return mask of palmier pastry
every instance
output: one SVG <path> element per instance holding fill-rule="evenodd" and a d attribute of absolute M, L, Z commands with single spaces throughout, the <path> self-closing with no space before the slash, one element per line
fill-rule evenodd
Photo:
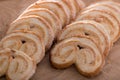
<path fill-rule="evenodd" d="M 106 12 L 106 13 L 110 14 L 114 14 L 113 15 L 117 20 L 119 23 L 117 24 L 120 24 L 120 16 L 119 15 L 120 11 L 119 7 L 120 9 L 120 3 L 115 2 L 111 1 L 102 1 L 104 2 L 100 2 L 90 6 L 87 8 L 85 9 L 90 9 L 98 6 L 98 8 L 103 7 L 101 6 L 105 6 L 105 7 L 107 11 L 107 8 L 111 9 Z M 116 39 L 115 37 L 114 43 L 119 37 L 119 35 L 120 33 L 119 33 L 117 37 Z M 118 29 L 119 31 L 120 32 L 120 29 Z M 110 12 L 110 10 L 111 10 L 111 11 Z M 119 26 L 120 28 L 120 25 Z M 115 32 L 114 31 L 114 33 L 115 33 Z"/>
<path fill-rule="evenodd" d="M 117 12 L 120 12 L 119 7 L 120 7 L 120 3 L 118 3 L 114 1 L 114 2 L 109 0 L 108 1 L 104 1 L 98 2 L 94 4 L 93 4 L 86 8 L 86 9 L 91 8 L 96 6 L 100 6 L 103 5 L 108 7 L 113 10 Z"/>
<path fill-rule="evenodd" d="M 21 30 L 32 31 L 38 35 L 42 40 L 43 38 L 43 40 L 45 44 L 46 50 L 50 48 L 54 39 L 55 36 L 54 35 L 53 30 L 42 17 L 33 15 L 29 16 L 27 16 L 14 21 L 11 25 L 7 33 L 8 34 L 15 31 L 16 30 Z"/>
<path fill-rule="evenodd" d="M 112 45 L 120 36 L 119 37 L 120 31 L 120 15 L 119 17 L 120 9 L 120 4 L 115 2 L 109 1 L 105 1 L 94 4 L 93 4 L 85 8 L 82 12 L 78 14 L 77 19 L 73 23 L 68 25 L 61 31 L 57 37 L 57 42 L 51 51 L 51 54 L 50 59 L 53 66 L 57 68 L 66 68 L 73 64 L 75 64 L 79 72 L 85 76 L 94 76 L 98 74 L 102 68 L 104 64 L 106 56 L 107 56 L 109 51 L 112 46 Z"/>
<path fill-rule="evenodd" d="M 7 79 L 10 80 L 29 80 L 35 72 L 36 68 L 36 65 L 32 59 L 23 52 L 15 50 L 12 50 L 13 53 L 11 55 L 10 62 L 6 75 L 7 75 Z"/>
<path fill-rule="evenodd" d="M 73 21 L 78 13 L 78 11 L 79 13 L 81 9 L 85 7 L 85 5 L 82 0 L 56 0 L 60 2 L 58 3 L 61 3 L 66 9 L 66 10 L 68 13 L 70 17 L 70 20 Z"/>
<path fill-rule="evenodd" d="M 108 53 L 110 49 L 110 45 L 111 45 L 109 36 L 105 28 L 104 29 L 104 25 L 102 25 L 94 21 L 86 20 L 81 20 L 83 21 L 78 21 L 74 22 L 71 24 L 66 26 L 61 32 L 58 36 L 57 38 L 58 42 L 65 39 L 73 37 L 81 37 L 81 35 L 83 35 L 91 37 L 95 42 L 99 48 L 101 52 L 102 53 L 106 56 Z"/>
<path fill-rule="evenodd" d="M 45 48 L 44 43 L 40 40 L 41 39 L 36 36 L 36 34 L 35 36 L 33 32 L 28 31 L 24 32 L 26 31 L 22 31 L 18 32 L 18 31 L 14 33 L 12 33 L 6 36 L 1 40 L 0 45 L 2 48 L 8 48 L 22 51 L 32 58 L 36 63 L 40 62 L 43 58 L 45 54 L 45 53 L 44 46 Z"/>
<path fill-rule="evenodd" d="M 73 64 L 74 63 L 81 74 L 85 75 L 86 76 L 93 76 L 97 74 L 98 74 L 98 73 L 102 67 L 104 62 L 104 59 L 97 46 L 92 39 L 89 38 L 85 36 L 82 36 L 78 38 L 76 37 L 69 38 L 62 41 L 55 45 L 51 52 L 51 63 L 52 63 L 54 67 L 59 68 L 66 68 Z"/>
<path fill-rule="evenodd" d="M 85 5 L 83 1 L 79 0 L 39 0 L 39 1 L 32 5 L 28 7 L 28 9 L 31 8 L 46 8 L 50 10 L 56 14 L 60 20 L 63 27 L 64 27 L 64 25 L 68 24 L 72 18 L 73 19 L 74 19 L 76 15 L 81 9 L 85 7 Z"/>
<path fill-rule="evenodd" d="M 100 5 L 92 7 L 90 6 L 85 9 L 85 11 L 84 11 L 78 16 L 76 20 L 78 21 L 81 20 L 87 20 L 87 19 L 96 21 L 104 25 L 110 36 L 112 42 L 115 42 L 119 37 L 119 30 L 120 32 L 119 27 L 119 20 L 120 18 L 116 16 L 118 16 L 118 13 L 106 6 L 102 5 Z"/>
<path fill-rule="evenodd" d="M 48 1 L 41 1 L 41 0 L 32 5 L 28 7 L 28 9 L 32 8 L 30 9 L 37 8 L 45 8 L 51 11 L 55 14 L 56 14 L 56 17 L 57 15 L 60 20 L 63 27 L 65 25 L 68 23 L 69 23 L 69 18 L 68 20 L 69 17 L 66 12 L 63 6 L 57 1 L 54 0 L 50 1 L 52 0 Z"/>
<path fill-rule="evenodd" d="M 9 49 L 3 49 L 5 50 L 1 50 L 0 53 L 0 77 L 6 74 L 6 72 L 7 72 L 10 61 L 10 57 L 11 53 Z"/>
<path fill-rule="evenodd" d="M 51 11 L 45 8 L 35 8 L 37 9 L 32 9 L 28 10 L 21 15 L 20 16 L 19 18 L 26 16 L 32 15 L 36 15 L 42 17 L 43 18 L 49 23 L 53 30 L 55 35 L 57 35 L 58 31 L 60 31 L 62 28 L 60 21 L 56 15 Z"/>

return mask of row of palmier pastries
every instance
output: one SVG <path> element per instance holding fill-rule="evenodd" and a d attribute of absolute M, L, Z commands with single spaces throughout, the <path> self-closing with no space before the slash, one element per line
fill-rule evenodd
<path fill-rule="evenodd" d="M 43 58 L 45 54 L 45 51 L 49 49 L 51 46 L 58 33 L 64 26 L 68 24 L 74 20 L 76 16 L 81 9 L 85 7 L 84 3 L 80 0 L 40 0 L 36 2 L 28 7 L 16 20 L 12 22 L 5 37 L 1 40 L 0 45 L 0 76 L 2 76 L 6 74 L 8 80 L 28 80 L 35 72 L 36 68 L 36 64 L 38 64 Z"/>
<path fill-rule="evenodd" d="M 53 48 L 51 51 L 51 54 L 50 59 L 53 66 L 57 68 L 66 68 L 73 64 L 75 64 L 75 65 L 80 73 L 85 76 L 87 76 L 89 77 L 97 75 L 103 67 L 104 63 L 105 63 L 105 59 L 108 54 L 110 49 L 113 44 L 120 36 L 120 3 L 115 2 L 111 1 L 105 1 L 101 2 L 95 3 L 87 7 L 80 13 L 79 14 L 74 22 L 69 25 L 68 25 L 61 31 L 57 37 L 57 42 L 58 42 Z"/>

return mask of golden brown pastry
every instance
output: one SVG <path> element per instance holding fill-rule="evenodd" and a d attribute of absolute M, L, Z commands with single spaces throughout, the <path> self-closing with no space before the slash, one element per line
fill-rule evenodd
<path fill-rule="evenodd" d="M 99 48 L 102 54 L 104 54 L 106 56 L 108 53 L 109 52 L 111 43 L 110 42 L 110 38 L 105 28 L 104 29 L 104 25 L 102 25 L 94 21 L 86 20 L 81 20 L 83 21 L 78 21 L 74 22 L 71 24 L 66 26 L 61 32 L 58 36 L 57 38 L 58 42 L 65 39 L 73 37 L 81 37 L 81 35 L 90 36 L 88 37 L 92 38 Z"/>
<path fill-rule="evenodd" d="M 7 75 L 8 80 L 26 80 L 30 79 L 35 72 L 36 67 L 36 63 L 28 56 L 23 52 L 7 48 L 6 48 L 0 51 L 0 76 Z"/>
<path fill-rule="evenodd" d="M 75 64 L 78 70 L 82 75 L 87 76 L 94 76 L 98 74 L 102 68 L 104 64 L 105 59 L 112 45 L 120 36 L 119 37 L 120 31 L 120 15 L 119 17 L 120 11 L 120 4 L 115 2 L 109 1 L 102 2 L 96 3 L 89 6 L 85 8 L 82 12 L 78 14 L 77 19 L 72 23 L 68 25 L 61 31 L 57 37 L 57 42 L 51 51 L 51 54 L 50 59 L 53 66 L 57 68 L 66 68 L 73 64 Z"/>
<path fill-rule="evenodd" d="M 34 9 L 39 8 L 45 8 L 51 11 L 56 14 L 56 17 L 57 15 L 60 20 L 63 27 L 65 25 L 69 22 L 68 16 L 69 17 L 66 13 L 63 6 L 57 1 L 53 0 L 51 1 L 39 1 L 32 5 L 28 7 L 28 9 L 32 8 L 32 9 L 36 8 Z"/>
<path fill-rule="evenodd" d="M 97 46 L 92 39 L 85 36 L 82 36 L 78 38 L 76 37 L 69 38 L 59 42 L 59 43 L 55 45 L 51 52 L 51 63 L 52 63 L 54 67 L 59 68 L 66 68 L 73 64 L 75 64 L 80 73 L 86 76 L 93 76 L 98 74 L 102 67 L 104 63 L 104 59 Z"/>
<path fill-rule="evenodd" d="M 11 53 L 9 49 L 3 49 L 5 50 L 1 50 L 0 53 L 0 77 L 6 74 L 6 72 L 7 72 L 10 61 L 10 57 Z"/>
<path fill-rule="evenodd" d="M 120 9 L 119 9 L 120 8 L 120 3 L 118 3 L 114 1 L 103 1 L 104 2 L 96 3 L 96 4 L 92 5 L 87 8 L 92 8 L 93 7 L 99 6 L 98 9 L 100 6 L 105 6 L 105 8 L 109 8 L 110 10 L 108 12 L 105 13 L 108 13 L 110 15 L 112 14 L 116 19 L 118 23 L 118 24 L 120 24 L 120 16 L 119 17 Z M 120 35 L 120 33 L 118 33 L 117 37 L 115 39 L 113 42 L 114 42 L 119 39 L 118 38 L 120 37 L 119 35 Z M 119 31 L 120 32 L 120 29 L 118 29 Z M 117 30 L 115 30 L 116 32 Z M 86 9 L 88 9 L 86 8 Z M 114 33 L 115 34 L 115 32 Z M 106 9 L 105 9 L 106 10 Z M 111 11 L 110 11 L 111 10 Z M 120 26 L 120 25 L 119 25 Z M 116 27 L 116 26 L 115 27 Z"/>
<path fill-rule="evenodd" d="M 29 80 L 35 72 L 36 68 L 36 63 L 28 56 L 23 52 L 15 50 L 11 50 L 12 52 L 10 60 L 10 65 L 9 63 L 8 69 L 6 75 L 8 80 Z"/>
<path fill-rule="evenodd" d="M 5 74 L 8 80 L 26 80 L 30 79 L 35 72 L 36 66 L 36 64 L 40 62 L 42 60 L 45 55 L 45 50 L 48 50 L 51 46 L 54 40 L 58 34 L 61 29 L 68 24 L 74 20 L 79 11 L 81 11 L 81 9 L 85 7 L 85 4 L 80 0 L 40 0 L 38 1 L 27 8 L 16 20 L 12 22 L 6 36 L 1 40 L 0 45 L 0 50 L 5 49 L 4 51 L 0 51 L 0 75 L 1 76 Z M 78 62 L 76 59 L 76 52 L 78 52 L 79 48 L 78 50 L 79 45 L 76 46 L 78 47 L 70 47 L 70 49 L 75 49 L 75 53 L 73 50 L 73 54 L 70 57 L 70 61 L 69 58 L 69 54 L 66 55 L 68 56 L 63 56 L 65 57 L 67 61 L 64 63 L 62 63 L 66 66 L 63 66 L 59 65 L 62 67 L 67 67 L 73 64 L 78 64 Z M 85 37 L 82 38 L 86 38 L 85 40 L 89 41 L 89 38 Z M 96 68 L 96 69 L 101 66 L 100 64 L 94 68 Z M 90 39 L 91 44 L 93 42 L 91 38 Z M 100 56 L 94 55 L 96 56 L 96 58 Z M 80 70 L 79 68 L 81 67 L 78 67 L 79 71 Z M 68 48 L 69 51 L 69 47 L 66 48 L 67 49 Z M 93 71 L 95 70 L 91 70 L 91 72 Z M 74 40 L 74 39 L 75 38 L 71 39 Z M 3 59 L 6 58 L 6 60 Z"/>
<path fill-rule="evenodd" d="M 38 8 L 34 9 L 30 9 L 26 11 L 22 14 L 21 14 L 19 18 L 31 15 L 34 15 L 39 16 L 45 19 L 49 24 L 52 28 L 54 32 L 54 33 L 57 37 L 58 31 L 60 31 L 62 28 L 62 26 L 58 17 L 51 11 L 45 8 Z"/>
<path fill-rule="evenodd" d="M 14 21 L 15 22 L 11 23 L 11 25 L 7 33 L 7 34 L 11 34 L 10 33 L 15 31 L 18 30 L 32 31 L 38 35 L 44 42 L 46 49 L 46 50 L 50 48 L 54 39 L 55 35 L 54 37 L 55 33 L 54 35 L 53 30 L 50 26 L 42 17 L 33 15 L 31 15 L 29 16 L 23 17 Z"/>
<path fill-rule="evenodd" d="M 36 8 L 46 8 L 50 10 L 51 11 L 56 14 L 56 17 L 57 15 L 60 20 L 63 27 L 70 22 L 70 20 L 75 18 L 76 14 L 83 8 L 85 7 L 85 5 L 83 1 L 79 0 L 68 0 L 70 1 L 66 0 L 40 0 L 38 1 L 34 4 L 28 7 L 27 10 L 31 8 L 33 9 Z"/>
<path fill-rule="evenodd" d="M 34 60 L 35 60 L 36 63 L 40 62 L 43 58 L 45 54 L 44 43 L 40 40 L 41 39 L 37 37 L 33 32 L 25 31 L 18 31 L 14 33 L 12 33 L 6 36 L 1 40 L 0 44 L 1 48 L 8 48 L 17 50 L 22 51 L 29 56 Z"/>
<path fill-rule="evenodd" d="M 120 18 L 119 14 L 115 9 L 114 7 L 114 9 L 109 6 L 104 5 L 100 3 L 96 4 L 98 3 L 94 4 L 90 6 L 89 6 L 81 13 L 80 14 L 77 18 L 76 21 L 83 20 L 93 20 L 100 23 L 104 25 L 110 36 L 112 42 L 115 42 L 119 37 L 119 33 L 120 29 L 119 28 Z"/>
<path fill-rule="evenodd" d="M 80 10 L 82 10 L 85 6 L 85 5 L 82 0 L 56 0 L 59 1 L 62 5 L 63 3 L 63 7 L 64 5 L 66 9 L 66 12 L 68 12 L 70 16 L 70 20 L 72 21 L 77 17 L 75 16 L 79 13 L 77 12 L 80 12 Z"/>

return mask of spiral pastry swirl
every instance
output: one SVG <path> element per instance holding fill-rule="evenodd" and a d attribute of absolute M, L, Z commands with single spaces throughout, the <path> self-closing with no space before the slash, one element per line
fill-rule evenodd
<path fill-rule="evenodd" d="M 9 65 L 6 75 L 8 80 L 27 80 L 32 77 L 33 73 L 34 74 L 36 69 L 36 65 L 32 59 L 27 55 L 23 52 L 15 50 L 12 50 L 13 54 L 12 52 Z"/>
<path fill-rule="evenodd" d="M 26 32 L 18 31 L 20 32 L 15 32 L 10 34 L 6 36 L 1 40 L 0 45 L 2 48 L 8 48 L 22 51 L 32 58 L 34 60 L 35 60 L 36 63 L 40 62 L 43 58 L 45 54 L 44 45 L 42 41 L 40 41 L 40 38 L 39 38 L 33 34 L 33 33 L 28 31 Z"/>
<path fill-rule="evenodd" d="M 85 6 L 84 2 L 81 0 L 38 0 L 38 1 L 31 5 L 15 20 L 10 24 L 10 28 L 9 28 L 5 37 L 1 40 L 0 45 L 0 76 L 7 74 L 6 75 L 7 79 L 10 80 L 26 80 L 30 79 L 33 74 L 35 73 L 36 65 L 42 60 L 45 55 L 45 51 L 48 51 L 52 45 L 54 40 L 54 42 L 56 42 L 59 32 L 68 24 L 75 20 L 76 16 Z M 69 45 L 62 50 L 63 53 L 64 51 L 67 55 L 63 56 L 56 58 L 58 62 L 59 60 L 60 62 L 60 68 L 65 67 L 67 67 L 73 64 L 75 64 L 79 61 L 76 61 L 76 55 L 77 55 L 75 51 L 78 51 L 78 47 L 74 46 L 69 47 Z M 69 58 L 69 54 L 68 54 L 71 50 L 72 52 L 72 53 Z M 67 60 L 63 63 L 61 60 L 62 57 L 62 60 Z M 59 53 L 54 55 L 58 55 L 59 57 Z M 93 39 L 91 38 L 90 38 L 91 40 Z M 50 58 L 53 59 L 55 58 Z"/>
<path fill-rule="evenodd" d="M 100 70 L 103 65 L 104 61 L 103 57 L 100 52 L 100 51 L 97 46 L 91 38 L 84 36 L 79 37 L 81 38 L 74 37 L 66 39 L 60 42 L 56 45 L 54 47 L 51 52 L 51 61 L 54 67 L 59 68 L 66 68 L 73 64 L 75 64 L 77 68 L 80 72 L 82 74 L 86 76 L 92 76 L 97 74 Z"/>
<path fill-rule="evenodd" d="M 48 9 L 54 13 L 56 14 L 56 17 L 57 15 L 60 20 L 63 27 L 67 24 L 70 23 L 71 18 L 72 20 L 72 14 L 71 13 L 75 13 L 73 15 L 75 15 L 75 16 L 73 16 L 74 19 L 76 15 L 78 14 L 76 13 L 79 12 L 84 6 L 85 8 L 85 4 L 80 0 L 68 0 L 70 1 L 64 0 L 40 0 L 38 1 L 34 4 L 28 7 L 28 9 L 29 9 L 33 8 L 31 9 L 36 8 L 44 8 Z"/>
<path fill-rule="evenodd" d="M 109 50 L 110 50 L 110 44 L 111 46 L 110 39 L 110 38 L 106 30 L 103 26 L 103 25 L 100 24 L 94 21 L 87 20 L 83 20 L 81 21 L 73 22 L 73 23 L 67 26 L 62 30 L 57 38 L 58 42 L 65 39 L 73 37 L 81 37 L 81 35 L 90 36 L 88 37 L 92 38 L 99 48 L 101 52 L 102 53 L 106 56 L 107 55 Z"/>
<path fill-rule="evenodd" d="M 5 50 L 1 50 L 0 53 L 0 77 L 6 74 L 6 72 L 7 72 L 10 61 L 10 57 L 11 53 L 9 49 L 3 49 Z"/>
<path fill-rule="evenodd" d="M 59 18 L 61 22 L 62 25 L 66 25 L 69 21 L 68 16 L 65 11 L 63 7 L 60 3 L 57 2 L 59 1 L 55 1 L 51 0 L 53 1 L 39 1 L 29 7 L 28 10 L 30 8 L 34 9 L 32 8 L 45 8 L 51 11 L 56 14 Z"/>
<path fill-rule="evenodd" d="M 81 14 L 77 17 L 76 21 L 83 20 L 93 20 L 104 25 L 110 37 L 112 42 L 114 42 L 119 38 L 119 34 L 120 30 L 119 27 L 120 19 L 118 11 L 119 13 L 118 8 L 119 7 L 115 8 L 117 7 L 112 7 L 112 5 L 110 5 L 106 3 L 107 4 L 103 3 L 105 4 L 101 3 L 95 3 L 97 4 L 93 4 L 93 5 L 87 7 L 87 9 L 86 7 L 82 13 L 79 13 Z"/>
<path fill-rule="evenodd" d="M 19 18 L 31 15 L 36 15 L 41 17 L 45 19 L 46 21 L 47 22 L 48 22 L 50 26 L 51 26 L 53 30 L 55 35 L 57 35 L 58 31 L 60 31 L 62 28 L 62 24 L 61 26 L 60 21 L 56 15 L 51 11 L 45 8 L 37 8 L 35 9 L 30 9 L 26 11 L 22 14 L 19 16 Z"/>
<path fill-rule="evenodd" d="M 102 68 L 105 62 L 105 58 L 106 58 L 108 54 L 110 49 L 115 41 L 120 37 L 120 15 L 119 17 L 120 11 L 120 4 L 112 1 L 104 1 L 102 2 L 96 3 L 91 5 L 87 7 L 80 13 L 78 15 L 74 22 L 68 25 L 61 31 L 60 32 L 57 37 L 57 42 L 51 51 L 51 55 L 50 58 L 52 63 L 54 67 L 59 68 L 66 68 L 73 64 L 75 64 L 75 65 L 80 73 L 85 76 L 94 76 L 98 74 Z"/>
<path fill-rule="evenodd" d="M 54 38 L 55 37 L 52 29 L 46 22 L 43 18 L 39 16 L 38 16 L 33 15 L 29 16 L 22 18 L 19 19 L 14 21 L 11 25 L 7 33 L 8 34 L 9 34 L 17 30 L 34 31 L 33 32 L 37 34 L 35 35 L 38 35 L 44 42 L 46 49 L 49 49 L 52 44 L 52 42 Z"/>

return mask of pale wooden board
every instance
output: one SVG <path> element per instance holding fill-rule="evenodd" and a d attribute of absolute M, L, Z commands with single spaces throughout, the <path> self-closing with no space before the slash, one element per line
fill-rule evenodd
<path fill-rule="evenodd" d="M 31 79 L 32 80 L 120 80 L 120 40 L 118 40 L 114 45 L 111 50 L 108 57 L 107 57 L 105 66 L 104 67 L 99 75 L 93 78 L 90 78 L 90 79 L 80 75 L 77 71 L 74 66 L 71 67 L 63 70 L 59 70 L 55 69 L 50 65 L 49 58 L 49 52 L 47 53 L 46 54 L 45 58 L 40 62 L 42 63 L 39 63 L 35 74 L 34 75 Z M 27 6 L 28 6 L 32 3 L 38 0 L 0 0 L 0 39 L 5 36 L 5 33 L 8 28 L 9 24 L 15 19 L 19 16 L 18 15 L 22 13 Z M 93 3 L 99 0 L 84 0 L 84 1 L 88 6 L 88 4 Z M 1 78 L 0 79 L 1 80 L 5 80 L 5 78 L 3 77 Z M 120 0 L 116 0 L 116 1 L 120 1 Z"/>

